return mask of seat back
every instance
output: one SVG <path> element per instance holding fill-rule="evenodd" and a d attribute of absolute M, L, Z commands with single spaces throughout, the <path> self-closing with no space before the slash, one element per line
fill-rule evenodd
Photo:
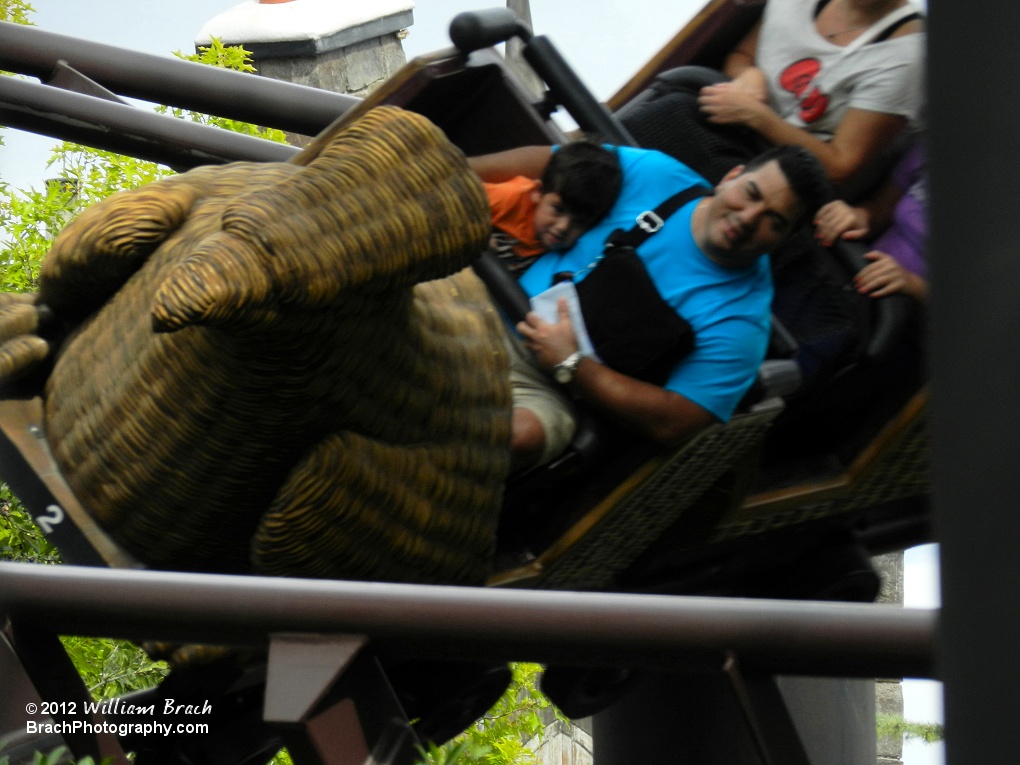
<path fill-rule="evenodd" d="M 854 275 L 866 263 L 857 247 L 841 246 L 833 253 L 816 244 L 809 227 L 772 255 L 777 296 L 774 305 L 775 334 L 791 336 L 799 348 L 785 356 L 797 358 L 807 388 L 838 374 L 848 366 L 887 359 L 902 339 L 913 310 L 908 299 L 898 295 L 875 300 L 860 295 L 848 287 Z M 616 115 L 642 147 L 655 149 L 675 157 L 715 183 L 732 168 L 767 148 L 767 144 L 750 130 L 708 124 L 701 116 L 696 97 L 702 87 L 726 80 L 721 72 L 702 66 L 683 66 L 660 73 L 649 88 L 624 105 Z"/>
<path fill-rule="evenodd" d="M 728 422 L 710 427 L 676 448 L 637 462 L 621 479 L 615 481 L 615 488 L 574 519 L 537 559 L 519 569 L 498 575 L 490 584 L 585 590 L 611 588 L 619 575 L 626 571 L 663 532 L 689 514 L 693 523 L 713 525 L 717 515 L 740 501 L 747 476 L 754 472 L 756 450 L 772 422 L 782 409 L 781 401 L 773 400 L 750 412 L 736 415 Z M 731 498 L 726 503 L 705 502 L 706 494 L 714 487 Z"/>
<path fill-rule="evenodd" d="M 702 116 L 697 101 L 698 93 L 702 87 L 726 80 L 720 72 L 700 66 L 686 66 L 664 72 L 655 79 L 650 87 L 621 108 L 616 114 L 640 146 L 661 151 L 679 160 L 715 184 L 733 167 L 745 162 L 759 152 L 763 144 L 756 134 L 746 128 L 710 125 Z"/>

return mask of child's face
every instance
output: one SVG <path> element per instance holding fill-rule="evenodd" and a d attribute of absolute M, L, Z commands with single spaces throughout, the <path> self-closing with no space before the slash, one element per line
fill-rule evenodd
<path fill-rule="evenodd" d="M 586 228 L 576 221 L 572 213 L 566 210 L 558 193 L 545 193 L 538 190 L 533 192 L 537 203 L 534 219 L 536 237 L 547 250 L 567 250 L 574 244 Z"/>

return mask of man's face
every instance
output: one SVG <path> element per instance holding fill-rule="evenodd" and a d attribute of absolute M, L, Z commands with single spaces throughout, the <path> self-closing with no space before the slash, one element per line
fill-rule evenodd
<path fill-rule="evenodd" d="M 792 190 L 777 161 L 772 161 L 752 171 L 744 172 L 742 166 L 736 167 L 725 176 L 716 188 L 715 195 L 708 200 L 701 221 L 696 224 L 695 236 L 699 247 L 721 266 L 737 267 L 750 264 L 759 256 L 772 250 L 781 243 L 791 231 L 801 212 L 801 202 Z"/>
<path fill-rule="evenodd" d="M 569 250 L 586 229 L 564 207 L 559 193 L 547 193 L 537 190 L 532 192 L 537 203 L 534 219 L 535 233 L 542 246 L 549 250 Z"/>

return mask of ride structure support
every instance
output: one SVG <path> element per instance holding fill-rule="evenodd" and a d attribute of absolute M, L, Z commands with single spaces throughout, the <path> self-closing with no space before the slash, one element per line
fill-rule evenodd
<path fill-rule="evenodd" d="M 402 660 L 501 662 L 517 659 L 569 666 L 583 656 L 586 665 L 648 672 L 654 686 L 658 672 L 682 673 L 681 684 L 709 689 L 722 670 L 733 710 L 753 733 L 751 752 L 777 762 L 820 762 L 784 758 L 800 749 L 770 676 L 777 673 L 819 677 L 932 676 L 936 612 L 871 605 L 402 585 L 3 563 L 0 567 L 0 614 L 5 615 L 7 640 L 41 699 L 78 699 L 84 691 L 72 668 L 50 661 L 62 652 L 56 634 L 100 635 L 134 640 L 245 646 L 268 651 L 264 704 L 244 707 L 253 724 L 267 724 L 304 757 L 300 763 L 360 763 L 371 753 L 376 762 L 401 762 L 414 741 L 398 705 L 393 704 L 372 657 Z M 91 735 L 72 740 L 77 755 L 115 756 L 126 744 Z M 229 749 L 236 758 L 239 743 L 226 733 L 237 728 L 236 718 L 218 718 L 224 740 L 212 736 L 202 746 Z M 0 719 L 0 730 L 25 730 L 24 696 Z M 634 696 L 643 715 L 677 708 L 675 692 L 667 705 L 648 706 L 648 694 Z M 732 727 L 733 719 L 703 705 L 713 720 Z M 677 747 L 691 742 L 673 741 L 665 749 L 676 762 Z M 616 739 L 629 747 L 637 740 L 632 734 Z M 161 705 L 171 690 L 154 689 Z M 507 631 L 507 614 L 514 614 L 515 629 Z M 698 735 L 704 747 L 713 739 Z"/>

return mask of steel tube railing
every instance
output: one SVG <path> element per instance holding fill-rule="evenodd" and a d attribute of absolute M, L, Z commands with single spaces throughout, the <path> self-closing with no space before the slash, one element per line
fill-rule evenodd
<path fill-rule="evenodd" d="M 48 79 L 61 59 L 77 71 L 117 94 L 314 136 L 345 112 L 360 103 L 359 98 L 305 86 L 170 58 L 137 52 L 44 31 L 37 28 L 0 21 L 0 69 Z"/>
<path fill-rule="evenodd" d="M 0 124 L 166 164 L 178 169 L 236 161 L 285 161 L 299 151 L 294 147 L 162 115 L 135 107 L 9 77 L 0 77 Z"/>
<path fill-rule="evenodd" d="M 828 676 L 932 677 L 937 612 L 878 605 L 649 595 L 539 591 L 312 580 L 0 563 L 0 610 L 12 617 L 37 622 L 58 633 L 225 644 L 265 644 L 272 633 L 354 633 L 367 635 L 382 652 L 470 660 L 518 660 L 670 669 L 689 665 L 691 655 L 736 652 L 744 666 L 774 673 Z"/>

